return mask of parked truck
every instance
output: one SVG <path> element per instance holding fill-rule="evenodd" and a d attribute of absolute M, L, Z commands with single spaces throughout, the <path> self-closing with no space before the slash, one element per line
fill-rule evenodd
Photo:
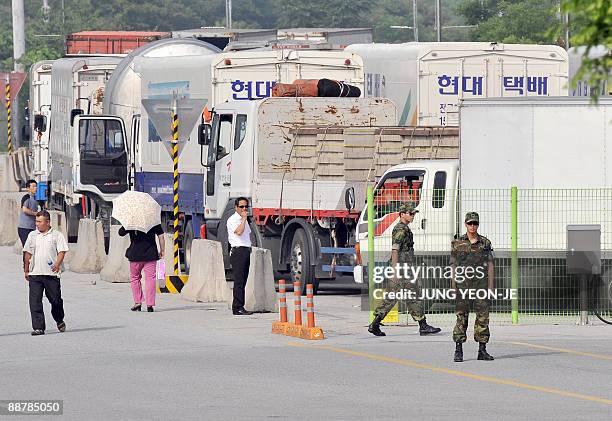
<path fill-rule="evenodd" d="M 104 85 L 121 59 L 116 57 L 88 57 L 84 58 L 66 58 L 53 61 L 51 80 L 51 110 L 49 134 L 50 169 L 49 208 L 66 211 L 68 234 L 72 238 L 78 234 L 78 220 L 80 216 L 97 214 L 100 210 L 85 202 L 83 192 L 90 192 L 100 196 L 110 198 L 109 194 L 125 191 L 126 186 L 125 177 L 120 169 L 109 171 L 110 163 L 127 162 L 124 149 L 123 126 L 122 122 L 116 119 L 108 121 L 92 114 L 99 114 L 101 110 Z M 103 173 L 105 181 L 101 186 L 91 186 L 91 180 L 101 176 Z"/>
<path fill-rule="evenodd" d="M 396 127 L 396 106 L 387 99 L 339 98 L 270 98 L 258 101 L 231 101 L 215 105 L 213 112 L 211 138 L 207 148 L 204 229 L 207 238 L 216 239 L 223 244 L 224 260 L 228 268 L 227 220 L 234 212 L 234 200 L 241 195 L 249 199 L 252 211 L 252 231 L 257 245 L 271 250 L 275 269 L 294 280 L 313 282 L 317 289 L 319 280 L 334 278 L 337 272 L 352 270 L 354 233 L 359 211 L 354 208 L 365 201 L 365 187 L 368 180 L 373 180 L 390 166 L 410 158 L 456 157 L 458 150 L 457 128 L 416 128 Z"/>
<path fill-rule="evenodd" d="M 167 38 L 171 36 L 170 32 L 115 31 L 114 31 L 81 31 L 66 36 L 65 44 L 67 56 L 90 56 L 111 55 L 124 56 L 134 51 L 138 48 L 148 43 L 161 39 Z"/>
<path fill-rule="evenodd" d="M 429 264 L 448 265 L 451 241 L 456 235 L 464 233 L 463 217 L 468 210 L 480 213 L 480 232 L 492 241 L 498 268 L 499 288 L 509 287 L 512 228 L 512 186 L 517 186 L 517 241 L 523 297 L 532 296 L 535 300 L 527 303 L 535 311 L 544 309 L 542 298 L 550 308 L 564 309 L 578 297 L 577 284 L 565 271 L 568 248 L 568 225 L 594 224 L 601 226 L 601 276 L 609 286 L 612 275 L 612 228 L 610 216 L 612 211 L 612 147 L 612 99 L 600 98 L 598 106 L 593 106 L 587 98 L 533 98 L 465 100 L 460 105 L 460 159 L 401 163 L 387 170 L 374 188 L 375 258 L 377 262 L 388 262 L 391 249 L 391 233 L 398 221 L 397 205 L 404 202 L 412 202 L 418 211 L 411 225 L 414 236 L 416 254 Z M 359 244 L 359 256 L 364 266 L 368 263 L 367 209 L 363 208 L 356 231 Z M 612 290 L 607 290 L 603 297 L 605 306 L 612 307 Z M 359 282 L 363 277 L 362 266 L 356 266 L 355 279 Z M 440 283 L 440 287 L 448 288 L 450 284 Z"/>
<path fill-rule="evenodd" d="M 358 55 L 341 51 L 309 51 L 279 50 L 278 51 L 234 52 L 194 57 L 174 57 L 171 62 L 153 57 L 140 57 L 133 62 L 139 76 L 141 98 L 165 98 L 169 100 L 174 92 L 185 97 L 209 99 L 200 123 L 205 123 L 210 117 L 210 108 L 229 100 L 238 103 L 248 103 L 254 100 L 269 97 L 275 83 L 290 83 L 297 79 L 309 79 L 330 78 L 363 88 L 363 69 Z M 162 205 L 162 220 L 170 227 L 172 219 L 173 201 L 172 187 L 173 179 L 171 158 L 167 150 L 167 139 L 161 139 L 146 112 L 140 106 L 140 97 L 133 97 L 124 102 L 122 119 L 131 121 L 130 157 L 133 185 L 136 190 L 150 193 Z M 206 200 L 204 189 L 206 174 L 205 166 L 207 150 L 197 142 L 200 125 L 193 129 L 190 139 L 186 141 L 179 158 L 180 182 L 179 186 L 180 232 L 181 259 L 187 271 L 190 265 L 190 247 L 192 239 L 199 237 L 199 227 L 203 224 Z"/>
<path fill-rule="evenodd" d="M 364 63 L 366 97 L 388 97 L 396 103 L 400 112 L 399 125 L 458 125 L 458 102 L 465 98 L 553 96 L 568 95 L 568 57 L 566 51 L 557 46 L 489 43 L 413 43 L 400 44 L 353 44 L 344 49 L 361 55 Z"/>
<path fill-rule="evenodd" d="M 51 81 L 53 61 L 49 60 L 45 60 L 36 63 L 31 66 L 30 73 L 30 116 L 29 121 L 32 125 L 36 120 L 40 121 L 41 117 L 48 122 L 50 121 L 51 107 Z M 43 130 L 36 131 L 32 129 L 31 146 L 34 165 L 34 179 L 38 182 L 36 199 L 40 201 L 46 201 L 49 176 L 49 130 L 45 126 Z M 41 129 L 44 127 L 37 127 Z"/>

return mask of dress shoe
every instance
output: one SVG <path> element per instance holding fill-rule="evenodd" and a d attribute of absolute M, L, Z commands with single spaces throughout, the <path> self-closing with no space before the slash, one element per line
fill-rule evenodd
<path fill-rule="evenodd" d="M 57 324 L 58 331 L 63 333 L 64 332 L 66 331 L 66 323 L 63 321 Z"/>
<path fill-rule="evenodd" d="M 132 308 L 131 306 L 131 311 L 141 311 L 142 305 L 140 304 L 135 304 Z"/>
<path fill-rule="evenodd" d="M 243 308 L 238 310 L 233 310 L 233 315 L 251 315 L 254 313 L 246 310 Z"/>
<path fill-rule="evenodd" d="M 31 332 L 31 336 L 38 336 L 46 334 L 44 330 L 36 329 Z"/>
<path fill-rule="evenodd" d="M 147 306 L 147 312 L 154 312 L 154 307 L 152 306 Z"/>

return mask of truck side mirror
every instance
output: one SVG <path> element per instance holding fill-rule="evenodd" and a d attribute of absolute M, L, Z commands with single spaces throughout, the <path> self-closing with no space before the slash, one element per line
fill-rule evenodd
<path fill-rule="evenodd" d="M 355 198 L 355 192 L 354 187 L 349 187 L 345 192 L 345 205 L 346 209 L 350 211 L 351 210 L 355 208 L 356 199 Z"/>
<path fill-rule="evenodd" d="M 82 109 L 73 109 L 71 110 L 70 119 L 70 124 L 72 127 L 74 123 L 74 119 L 77 115 L 81 115 L 85 113 L 84 112 Z"/>
<path fill-rule="evenodd" d="M 47 119 L 46 115 L 38 114 L 34 116 L 34 130 L 41 133 L 46 131 L 47 129 Z"/>
<path fill-rule="evenodd" d="M 210 145 L 211 133 L 211 125 L 209 124 L 203 123 L 198 126 L 198 143 L 203 146 L 207 146 Z"/>

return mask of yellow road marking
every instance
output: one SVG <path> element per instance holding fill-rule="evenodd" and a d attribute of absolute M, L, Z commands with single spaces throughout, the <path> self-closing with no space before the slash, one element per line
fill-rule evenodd
<path fill-rule="evenodd" d="M 612 399 L 608 399 L 596 396 L 586 395 L 558 389 L 528 384 L 506 379 L 489 376 L 486 376 L 419 363 L 411 360 L 390 357 L 328 346 L 311 346 L 299 343 L 291 342 L 288 345 L 296 347 L 323 350 L 360 357 L 376 361 L 380 361 L 415 368 L 423 369 L 431 371 L 480 381 L 484 382 L 511 386 L 522 389 L 537 391 L 545 393 L 587 401 L 600 403 L 608 405 L 612 405 Z"/>
<path fill-rule="evenodd" d="M 591 353 L 583 352 L 570 349 L 553 347 L 542 345 L 538 345 L 524 342 L 502 341 L 496 341 L 496 342 L 509 344 L 528 347 L 538 349 L 554 351 L 571 354 L 589 357 L 598 359 L 607 360 L 612 360 L 612 355 L 607 355 Z"/>

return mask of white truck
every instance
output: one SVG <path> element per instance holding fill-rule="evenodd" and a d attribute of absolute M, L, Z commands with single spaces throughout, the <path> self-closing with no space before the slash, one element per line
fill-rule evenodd
<path fill-rule="evenodd" d="M 557 46 L 486 43 L 482 42 L 472 43 L 461 42 L 445 43 L 413 43 L 400 44 L 352 44 L 344 50 L 359 54 L 363 59 L 366 84 L 365 97 L 385 97 L 395 101 L 400 112 L 399 125 L 416 126 L 458 125 L 458 102 L 465 98 L 555 96 L 568 95 L 568 59 L 566 51 Z"/>
<path fill-rule="evenodd" d="M 109 113 L 119 115 L 129 128 L 130 171 L 132 188 L 149 193 L 161 204 L 163 211 L 162 220 L 170 225 L 172 220 L 173 197 L 172 190 L 173 179 L 171 158 L 166 149 L 167 139 L 160 139 L 146 112 L 140 105 L 141 98 L 165 98 L 169 100 L 175 91 L 181 96 L 207 98 L 208 102 L 202 116 L 202 124 L 210 114 L 208 110 L 217 104 L 230 100 L 240 103 L 250 103 L 255 99 L 268 98 L 275 83 L 290 83 L 297 79 L 313 79 L 328 78 L 342 81 L 363 88 L 363 69 L 358 55 L 341 51 L 310 51 L 277 50 L 273 51 L 253 51 L 191 56 L 174 56 L 171 61 L 156 57 L 135 57 L 132 67 L 139 77 L 135 80 L 139 88 L 128 89 L 128 85 L 118 81 L 115 86 L 126 86 L 121 91 L 123 96 L 120 107 L 113 94 L 107 97 Z M 182 215 L 180 236 L 182 257 L 186 270 L 189 266 L 190 246 L 193 238 L 199 238 L 199 229 L 204 219 L 205 201 L 204 193 L 206 150 L 197 143 L 199 126 L 193 129 L 190 139 L 185 142 L 179 158 L 180 183 L 179 188 L 179 208 Z M 126 94 L 131 92 L 132 96 L 128 98 Z"/>
<path fill-rule="evenodd" d="M 100 116 L 92 115 L 100 112 L 104 86 L 121 58 L 103 57 L 65 58 L 53 61 L 51 81 L 51 114 L 49 132 L 50 171 L 49 208 L 66 211 L 68 234 L 71 238 L 78 234 L 78 216 L 98 211 L 92 207 L 86 212 L 86 203 L 82 202 L 83 192 L 91 192 L 103 197 L 126 190 L 126 172 L 118 168 L 121 161 L 127 166 L 127 159 L 124 146 L 123 123 L 118 119 L 107 120 Z M 104 183 L 98 183 L 102 178 Z"/>
<path fill-rule="evenodd" d="M 40 125 L 44 123 L 44 127 L 36 127 L 40 130 L 32 130 L 32 135 L 31 140 L 34 165 L 34 178 L 37 182 L 38 186 L 36 199 L 40 201 L 46 201 L 49 175 L 49 131 L 46 126 L 50 120 L 51 108 L 51 80 L 53 61 L 49 60 L 45 60 L 36 63 L 31 66 L 30 73 L 30 123 L 33 124 L 37 120 Z"/>
<path fill-rule="evenodd" d="M 355 239 L 353 233 L 359 212 L 354 209 L 356 204 L 364 203 L 366 183 L 383 173 L 386 168 L 410 158 L 456 157 L 458 152 L 457 129 L 396 127 L 396 106 L 387 99 L 339 98 L 270 98 L 258 101 L 231 101 L 215 105 L 213 112 L 211 138 L 203 138 L 208 146 L 204 220 L 206 237 L 222 242 L 227 267 L 227 220 L 234 212 L 234 200 L 241 195 L 248 198 L 252 208 L 252 228 L 255 244 L 271 250 L 275 269 L 281 273 L 288 273 L 292 280 L 312 281 L 316 288 L 320 279 L 332 279 L 336 272 L 352 271 Z"/>
<path fill-rule="evenodd" d="M 387 170 L 374 188 L 376 261 L 385 261 L 390 255 L 391 233 L 399 218 L 392 201 L 416 201 L 419 212 L 411 226 L 415 236 L 415 248 L 418 254 L 432 255 L 441 254 L 448 256 L 451 241 L 455 234 L 464 233 L 463 215 L 470 210 L 480 213 L 480 231 L 492 241 L 497 257 L 508 257 L 511 247 L 511 204 L 510 187 L 517 186 L 519 193 L 518 247 L 522 257 L 545 258 L 564 258 L 566 251 L 566 225 L 571 224 L 602 224 L 602 256 L 612 259 L 612 232 L 609 225 L 612 208 L 612 99 L 601 98 L 598 106 L 592 106 L 587 98 L 535 98 L 464 100 L 460 107 L 460 160 L 406 162 Z M 367 265 L 368 253 L 367 208 L 361 214 L 357 231 L 362 262 Z M 563 189 L 592 189 L 573 192 Z M 401 185 L 407 186 L 401 194 Z"/>

